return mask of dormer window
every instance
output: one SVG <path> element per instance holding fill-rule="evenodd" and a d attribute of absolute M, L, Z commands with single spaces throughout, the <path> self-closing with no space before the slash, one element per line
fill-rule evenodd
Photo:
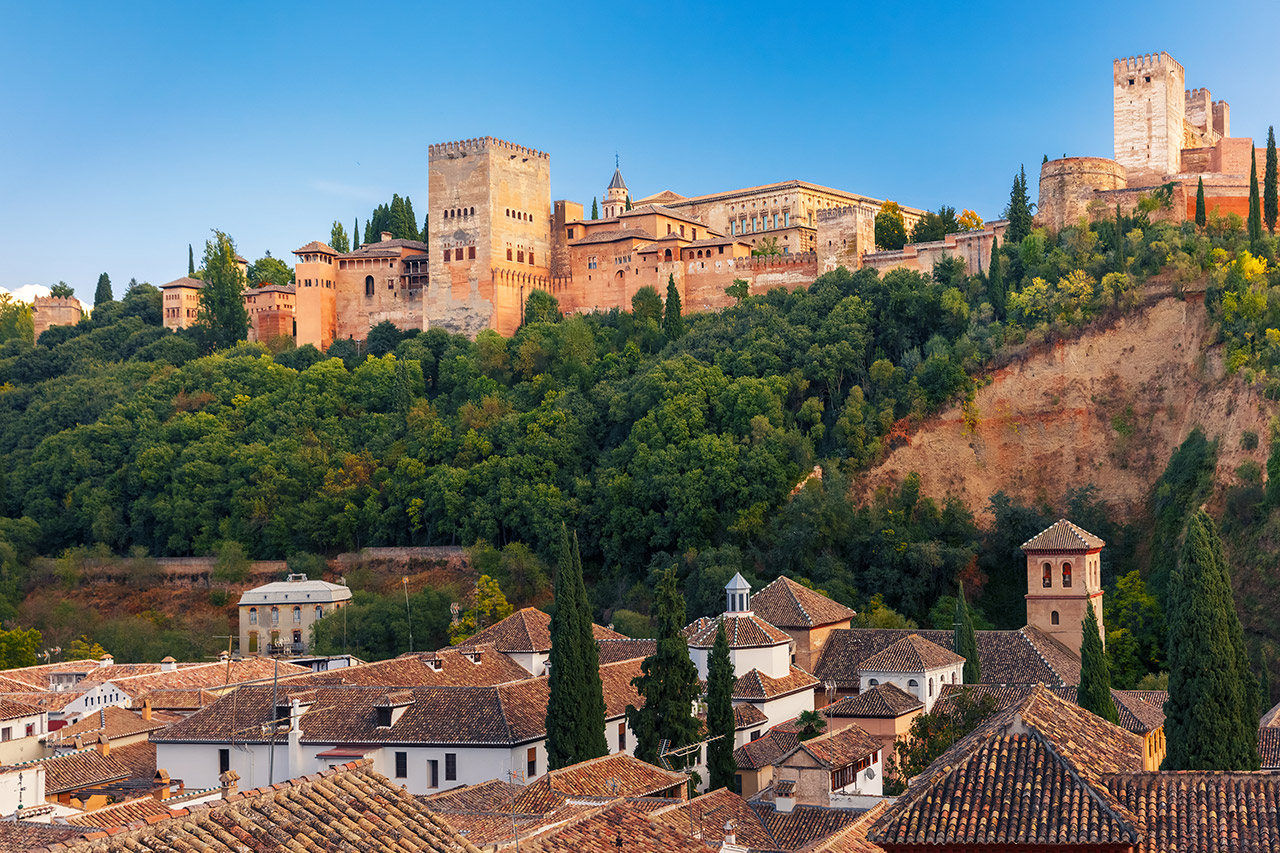
<path fill-rule="evenodd" d="M 375 707 L 377 727 L 390 727 L 392 724 L 392 708 L 388 707 Z"/>

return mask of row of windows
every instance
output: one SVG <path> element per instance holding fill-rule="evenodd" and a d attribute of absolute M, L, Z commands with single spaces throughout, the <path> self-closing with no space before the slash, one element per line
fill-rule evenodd
<path fill-rule="evenodd" d="M 303 286 L 309 288 L 314 286 L 318 288 L 321 287 L 328 289 L 332 289 L 334 285 L 331 280 L 323 280 L 317 279 L 313 281 L 312 279 L 305 279 Z"/>
<path fill-rule="evenodd" d="M 444 249 L 443 256 L 443 261 L 447 263 L 451 261 L 451 252 L 454 259 L 459 261 L 464 260 L 464 247 L 458 247 L 455 249 Z M 465 259 L 472 260 L 476 258 L 476 246 L 465 247 L 466 255 Z"/>
<path fill-rule="evenodd" d="M 1061 580 L 1063 588 L 1071 588 L 1073 584 L 1073 565 L 1069 562 L 1063 562 L 1061 569 Z M 1045 562 L 1042 566 L 1042 588 L 1052 588 L 1053 569 L 1051 563 Z M 1086 565 L 1086 587 L 1091 583 L 1096 587 L 1099 582 L 1097 566 Z"/>
<path fill-rule="evenodd" d="M 938 679 L 939 684 L 957 683 L 956 673 L 952 672 L 949 677 L 943 676 Z M 934 695 L 935 681 L 931 676 L 927 682 L 928 696 L 932 697 Z M 915 679 L 908 679 L 908 687 L 914 689 L 919 689 L 919 682 Z M 876 679 L 871 677 L 868 681 L 868 687 L 876 687 L 880 682 Z"/>
<path fill-rule="evenodd" d="M 340 269 L 358 269 L 389 268 L 393 267 L 395 263 L 395 259 L 383 259 L 379 258 L 373 259 L 364 258 L 360 259 L 340 260 Z"/>
<path fill-rule="evenodd" d="M 398 751 L 394 753 L 395 771 L 395 778 L 403 779 L 408 777 L 408 752 Z M 445 753 L 445 781 L 457 781 L 457 753 Z M 435 759 L 429 759 L 427 763 L 428 767 L 429 788 L 439 788 L 439 762 Z M 529 750 L 536 768 L 536 753 L 534 749 Z M 534 772 L 529 775 L 536 775 Z"/>
<path fill-rule="evenodd" d="M 0 731 L 0 741 L 7 742 L 13 740 L 13 732 L 12 727 L 3 727 Z M 35 725 L 31 723 L 25 724 L 25 736 L 28 737 L 35 735 Z"/>
<path fill-rule="evenodd" d="M 515 218 L 522 221 L 533 221 L 532 214 L 526 212 L 508 208 L 506 211 L 506 217 Z"/>
<path fill-rule="evenodd" d="M 180 308 L 167 309 L 165 311 L 165 317 L 178 318 L 184 316 L 182 312 L 185 310 L 185 317 L 191 319 L 197 317 L 198 309 L 194 308 L 188 308 L 184 309 Z"/>
<path fill-rule="evenodd" d="M 710 249 L 705 250 L 705 256 L 703 250 L 696 250 L 696 258 L 710 257 L 712 253 Z M 690 260 L 695 258 L 695 250 L 687 250 L 683 257 Z M 725 246 L 718 246 L 718 254 L 724 254 Z"/>
<path fill-rule="evenodd" d="M 333 260 L 331 256 L 320 254 L 306 254 L 299 256 L 299 263 L 323 263 L 332 264 Z"/>
<path fill-rule="evenodd" d="M 451 209 L 446 209 L 444 212 L 444 218 L 448 219 L 466 217 L 475 215 L 475 207 L 468 208 L 464 207 L 463 208 Z"/>
<path fill-rule="evenodd" d="M 515 261 L 518 263 L 525 263 L 526 259 L 526 252 L 523 250 L 515 250 Z M 531 250 L 527 252 L 527 263 L 534 266 L 534 252 Z M 509 262 L 513 260 L 513 250 L 507 247 L 506 254 L 506 258 Z"/>
<path fill-rule="evenodd" d="M 780 215 L 776 213 L 772 215 L 772 225 L 770 225 L 770 215 L 754 216 L 750 218 L 743 217 L 736 221 L 730 221 L 730 234 L 740 235 L 747 233 L 748 222 L 750 222 L 750 230 L 753 234 L 758 231 L 790 227 L 790 219 L 789 212 L 785 212 Z M 812 226 L 812 213 L 809 218 Z"/>
<path fill-rule="evenodd" d="M 856 781 L 858 773 L 880 760 L 880 750 L 877 751 L 859 760 L 855 763 L 831 772 L 831 789 L 834 791 L 842 789 Z"/>
<path fill-rule="evenodd" d="M 249 645 L 248 652 L 255 655 L 259 650 L 259 636 L 257 630 L 250 630 L 248 637 Z M 277 630 L 272 630 L 270 634 L 270 645 L 275 646 L 280 646 L 280 632 Z M 292 641 L 294 645 L 299 646 L 302 644 L 302 633 L 299 629 L 292 632 Z"/>
<path fill-rule="evenodd" d="M 270 608 L 271 625 L 279 625 L 279 609 L 276 605 Z M 258 609 L 252 606 L 249 610 L 249 625 L 258 625 Z M 294 606 L 292 609 L 293 623 L 301 623 L 302 610 L 300 606 Z M 321 619 L 324 614 L 322 605 L 316 605 L 314 609 L 314 619 Z"/>

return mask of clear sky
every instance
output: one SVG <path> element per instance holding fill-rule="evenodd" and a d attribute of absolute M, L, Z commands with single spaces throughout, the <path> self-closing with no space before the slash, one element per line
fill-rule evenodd
<path fill-rule="evenodd" d="M 109 272 L 118 297 L 130 276 L 157 284 L 185 275 L 189 242 L 199 258 L 211 228 L 225 229 L 250 261 L 267 251 L 292 263 L 291 250 L 313 239 L 327 240 L 333 219 L 349 225 L 396 192 L 411 197 L 420 220 L 427 210 L 427 145 L 490 134 L 551 153 L 552 197 L 590 203 L 608 184 L 616 151 L 633 198 L 668 189 L 689 195 L 796 178 L 922 207 L 973 207 L 986 219 L 1000 215 L 1018 164 L 1026 163 L 1033 192 L 1042 155 L 1111 155 L 1111 62 L 1118 57 L 1166 49 L 1187 68 L 1187 83 L 1231 102 L 1233 135 L 1262 137 L 1280 117 L 1273 52 L 1260 39 L 1280 25 L 1280 4 L 1223 2 L 907 3 L 431 3 L 37 3 L 0 0 L 0 288 L 66 281 L 89 300 L 100 271 Z"/>

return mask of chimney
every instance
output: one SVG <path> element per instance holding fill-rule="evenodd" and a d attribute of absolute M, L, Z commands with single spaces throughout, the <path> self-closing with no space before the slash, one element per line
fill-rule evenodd
<path fill-rule="evenodd" d="M 230 769 L 220 774 L 218 778 L 221 788 L 221 795 L 224 800 L 238 792 L 238 782 L 240 778 L 236 771 Z"/>
<path fill-rule="evenodd" d="M 110 757 L 110 747 L 109 742 L 105 733 L 99 733 L 96 746 L 97 751 L 104 757 Z"/>
<path fill-rule="evenodd" d="M 393 233 L 386 231 L 381 231 L 380 234 L 380 241 L 385 242 L 389 241 L 393 239 Z"/>
<path fill-rule="evenodd" d="M 724 825 L 724 831 L 723 846 L 728 847 L 736 846 L 736 825 L 734 820 L 730 819 Z"/>
<path fill-rule="evenodd" d="M 144 699 L 141 711 L 141 718 L 145 721 L 152 721 L 152 707 L 150 698 Z"/>
<path fill-rule="evenodd" d="M 99 667 L 105 667 L 113 665 L 113 657 L 108 653 L 101 656 L 99 663 Z"/>
<path fill-rule="evenodd" d="M 162 659 L 160 668 L 162 672 L 169 672 L 176 669 L 176 660 L 171 656 L 167 656 Z"/>
<path fill-rule="evenodd" d="M 796 782 L 793 780 L 781 780 L 775 783 L 775 808 L 778 813 L 787 814 L 792 812 L 796 804 L 795 792 Z"/>

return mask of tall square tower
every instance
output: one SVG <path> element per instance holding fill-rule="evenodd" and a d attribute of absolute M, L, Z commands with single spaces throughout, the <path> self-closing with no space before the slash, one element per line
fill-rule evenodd
<path fill-rule="evenodd" d="M 1105 544 L 1103 540 L 1063 518 L 1020 546 L 1027 559 L 1028 592 L 1026 596 L 1027 624 L 1044 632 L 1079 655 L 1083 637 L 1083 625 L 1088 604 L 1092 602 L 1101 641 L 1105 644 L 1102 605 L 1103 592 L 1100 579 L 1100 553 Z"/>
<path fill-rule="evenodd" d="M 1185 69 L 1166 52 L 1117 60 L 1113 61 L 1113 83 L 1114 159 L 1129 171 L 1131 184 L 1134 176 L 1147 176 L 1157 179 L 1180 172 L 1186 106 Z"/>
<path fill-rule="evenodd" d="M 519 326 L 523 297 L 535 286 L 549 280 L 551 259 L 551 211 L 549 154 L 490 137 L 429 146 L 429 234 L 430 274 L 423 324 L 472 335 L 488 327 L 509 335 Z"/>

